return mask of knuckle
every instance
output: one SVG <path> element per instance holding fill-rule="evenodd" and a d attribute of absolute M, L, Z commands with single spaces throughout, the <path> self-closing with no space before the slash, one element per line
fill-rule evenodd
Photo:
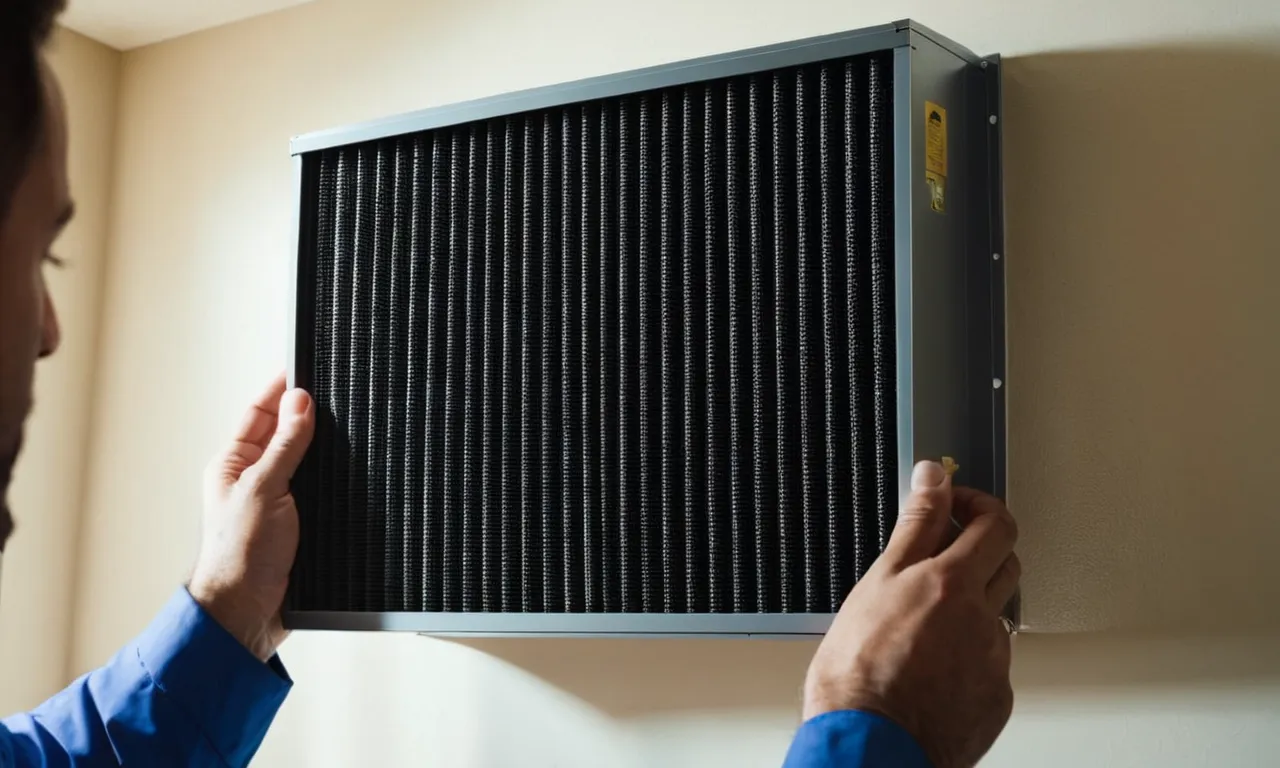
<path fill-rule="evenodd" d="M 946 505 L 946 495 L 942 488 L 928 488 L 913 490 L 908 496 L 904 504 L 904 511 L 910 511 L 916 514 L 929 515 Z"/>
<path fill-rule="evenodd" d="M 240 486 L 243 491 L 250 495 L 257 495 L 262 491 L 266 483 L 267 477 L 263 471 L 260 464 L 249 467 L 242 473 Z"/>
<path fill-rule="evenodd" d="M 1013 544 L 1017 542 L 1019 533 L 1017 524 L 1012 515 L 1005 512 L 1002 514 L 993 516 L 989 518 L 991 522 L 989 524 L 997 535 Z"/>
<path fill-rule="evenodd" d="M 1015 554 L 1011 554 L 1006 562 L 1005 567 L 1011 578 L 1015 583 L 1020 580 L 1023 570 L 1019 557 Z"/>
<path fill-rule="evenodd" d="M 967 586 L 963 573 L 959 568 L 945 565 L 941 565 L 935 568 L 930 569 L 930 581 L 929 585 L 932 598 L 939 603 L 951 601 L 967 590 Z"/>

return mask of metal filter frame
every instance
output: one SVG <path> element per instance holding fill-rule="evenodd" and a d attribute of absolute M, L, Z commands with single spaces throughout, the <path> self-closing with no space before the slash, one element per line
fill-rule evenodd
<path fill-rule="evenodd" d="M 951 455 L 960 463 L 964 483 L 1004 498 L 1006 490 L 1006 375 L 1004 237 L 1001 134 L 1001 68 L 999 56 L 982 57 L 913 21 L 905 21 L 512 93 L 304 135 L 291 141 L 295 175 L 295 240 L 298 250 L 291 300 L 296 325 L 289 341 L 289 383 L 295 384 L 296 337 L 304 332 L 296 294 L 311 277 L 303 248 L 303 196 L 309 194 L 302 156 L 326 149 L 561 105 L 883 51 L 893 50 L 895 285 L 899 498 L 909 491 L 911 469 L 917 460 Z M 406 631 L 442 636 L 678 637 L 685 636 L 784 638 L 824 634 L 833 614 L 791 613 L 532 613 L 322 612 L 285 612 L 284 623 L 291 629 Z M 948 111 L 947 213 L 934 213 L 925 173 L 925 102 L 941 104 Z M 1017 597 L 1004 614 L 1020 624 Z"/>

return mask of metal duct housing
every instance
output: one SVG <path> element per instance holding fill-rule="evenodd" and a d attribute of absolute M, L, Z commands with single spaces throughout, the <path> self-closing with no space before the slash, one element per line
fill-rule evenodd
<path fill-rule="evenodd" d="M 956 457 L 963 483 L 1004 494 L 1003 309 L 999 184 L 998 59 L 982 60 L 916 24 L 902 23 L 498 97 L 294 139 L 298 190 L 298 250 L 293 382 L 314 394 L 319 414 L 316 439 L 293 483 L 303 526 L 285 622 L 295 628 L 411 630 L 444 634 L 806 634 L 823 632 L 844 597 L 883 549 L 916 458 Z"/>

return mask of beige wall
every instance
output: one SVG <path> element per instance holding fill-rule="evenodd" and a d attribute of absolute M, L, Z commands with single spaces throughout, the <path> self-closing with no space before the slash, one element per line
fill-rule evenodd
<path fill-rule="evenodd" d="M 123 60 L 107 291 L 77 595 L 72 672 L 97 664 L 142 625 L 184 574 L 195 548 L 199 471 L 255 388 L 283 363 L 288 331 L 291 183 L 288 139 L 297 133 L 457 100 L 912 16 L 982 52 L 1001 51 L 1007 59 L 1011 500 L 1023 522 L 1028 620 L 1037 629 L 1109 632 L 1019 638 L 1015 664 L 1020 706 L 990 765 L 1265 765 L 1280 751 L 1280 631 L 1280 513 L 1268 470 L 1280 431 L 1280 370 L 1273 330 L 1280 325 L 1280 249 L 1273 233 L 1280 210 L 1280 7 L 1271 0 L 1240 0 L 1227 12 L 1196 0 L 909 2 L 675 2 L 324 0 L 130 53 Z M 776 766 L 794 722 L 796 687 L 811 647 L 803 643 L 494 641 L 467 647 L 412 637 L 303 634 L 285 648 L 299 685 L 263 749 L 261 765 Z"/>
<path fill-rule="evenodd" d="M 109 214 L 108 202 L 121 54 L 75 33 L 60 31 L 51 47 L 50 61 L 62 84 L 70 117 L 70 174 L 78 214 L 55 248 L 71 264 L 68 270 L 47 272 L 63 328 L 63 348 L 56 358 L 40 364 L 36 390 L 36 411 L 29 426 L 29 438 L 10 496 L 18 523 L 17 534 L 5 554 L 3 588 L 0 598 L 0 657 L 16 661 L 0 665 L 0 712 L 32 706 L 64 683 L 70 642 L 76 546 L 84 484 L 84 466 L 88 450 L 86 434 L 96 353 Z"/>

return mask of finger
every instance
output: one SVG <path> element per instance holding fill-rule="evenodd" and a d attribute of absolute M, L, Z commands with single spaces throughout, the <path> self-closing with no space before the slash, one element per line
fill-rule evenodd
<path fill-rule="evenodd" d="M 255 473 L 259 475 L 259 481 L 273 493 L 282 494 L 287 491 L 289 481 L 303 459 L 314 433 L 314 409 L 311 398 L 304 390 L 294 389 L 285 393 L 280 402 L 276 428 L 260 460 L 254 467 Z"/>
<path fill-rule="evenodd" d="M 1007 511 L 1001 500 L 987 493 L 968 487 L 960 486 L 953 489 L 953 505 L 952 514 L 957 523 L 963 528 L 982 515 L 987 514 L 997 514 L 1003 511 Z"/>
<path fill-rule="evenodd" d="M 1020 561 L 1016 553 L 1012 553 L 1003 562 L 987 586 L 986 593 L 988 605 L 994 613 L 998 614 L 1002 612 L 1014 596 L 1017 590 L 1022 571 Z"/>
<path fill-rule="evenodd" d="M 931 556 L 938 550 L 950 522 L 951 486 L 949 477 L 939 463 L 928 461 L 916 464 L 912 476 L 912 491 L 904 503 L 884 553 L 887 564 L 896 569 L 906 568 Z"/>
<path fill-rule="evenodd" d="M 230 445 L 221 460 L 216 463 L 219 475 L 229 482 L 235 482 L 244 470 L 256 463 L 261 457 L 276 427 L 280 400 L 285 391 L 285 376 L 281 374 L 273 379 L 266 389 L 259 395 L 243 416 Z"/>
<path fill-rule="evenodd" d="M 282 373 L 272 379 L 270 383 L 257 397 L 244 416 L 234 438 L 236 442 L 249 442 L 264 447 L 272 432 L 272 428 L 277 417 L 280 400 L 286 389 L 286 376 Z"/>
<path fill-rule="evenodd" d="M 948 561 L 972 578 L 977 584 L 986 585 L 992 579 L 1007 557 L 1012 553 L 1018 535 L 1016 522 L 1003 503 L 991 496 L 967 489 L 956 489 L 954 509 L 958 511 L 957 520 L 965 527 L 950 547 L 937 556 L 942 560 Z"/>

